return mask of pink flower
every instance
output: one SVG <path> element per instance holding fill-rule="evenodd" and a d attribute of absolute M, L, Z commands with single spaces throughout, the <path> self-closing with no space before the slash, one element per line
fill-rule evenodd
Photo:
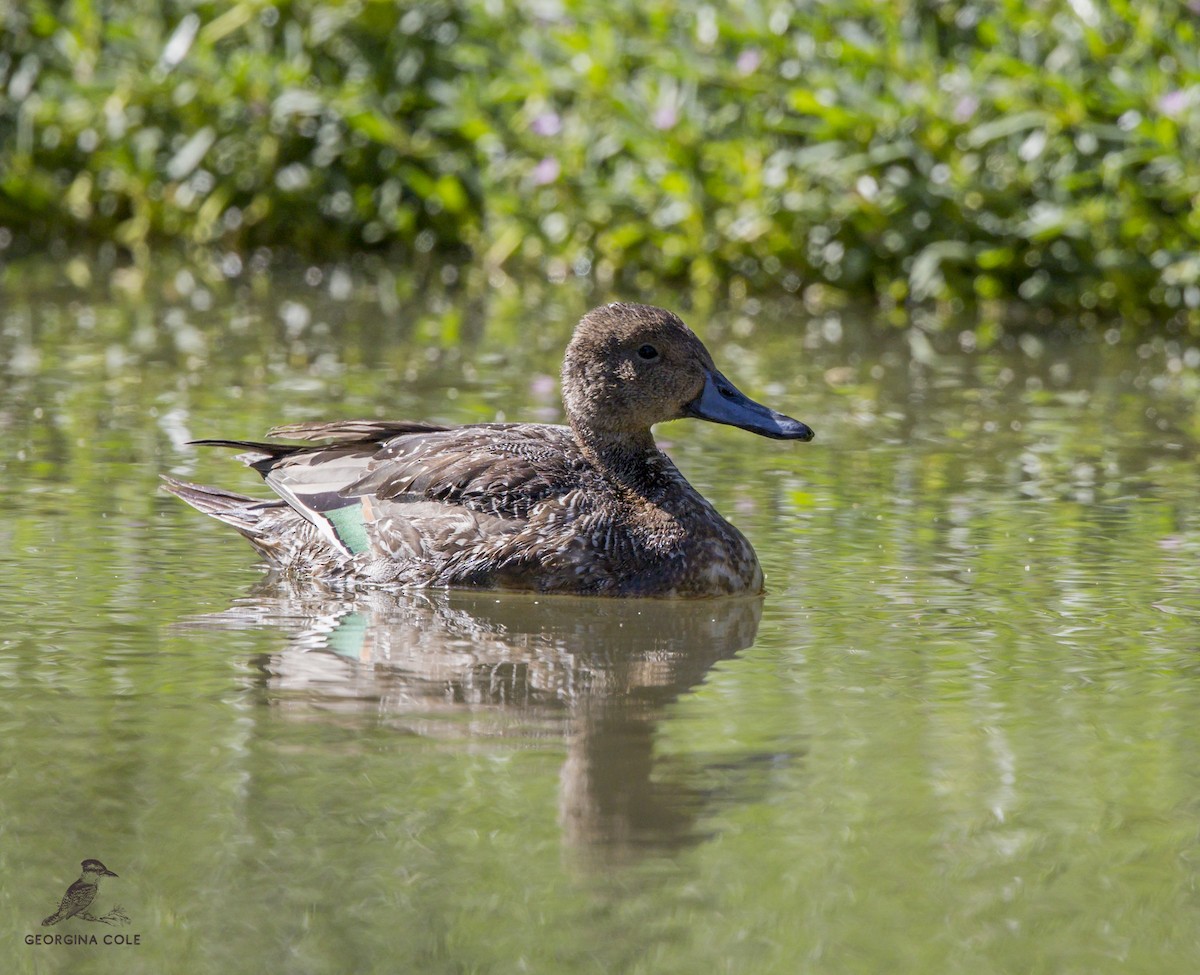
<path fill-rule="evenodd" d="M 959 99 L 953 110 L 953 116 L 955 121 L 961 124 L 967 122 L 975 113 L 979 106 L 979 100 L 975 97 L 971 95 L 965 95 Z"/>
<path fill-rule="evenodd" d="M 1184 90 L 1172 90 L 1161 97 L 1158 104 L 1159 110 L 1165 115 L 1172 117 L 1179 115 L 1188 108 L 1190 101 L 1189 92 Z"/>
<path fill-rule="evenodd" d="M 546 156 L 536 166 L 533 172 L 533 181 L 536 186 L 546 185 L 557 180 L 561 172 L 561 166 L 555 157 Z"/>
<path fill-rule="evenodd" d="M 761 63 L 762 59 L 761 52 L 755 48 L 747 48 L 740 52 L 736 61 L 736 69 L 739 74 L 745 76 L 752 74 L 757 70 Z"/>
<path fill-rule="evenodd" d="M 530 126 L 532 132 L 538 135 L 550 137 L 557 135 L 562 130 L 562 119 L 556 112 L 548 111 L 540 114 L 534 118 Z"/>

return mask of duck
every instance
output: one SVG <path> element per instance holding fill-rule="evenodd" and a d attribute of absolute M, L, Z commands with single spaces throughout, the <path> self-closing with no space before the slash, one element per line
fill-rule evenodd
<path fill-rule="evenodd" d="M 621 597 L 707 597 L 758 594 L 764 590 L 764 575 L 751 543 L 696 490 L 655 442 L 651 429 L 656 423 L 688 417 L 733 426 L 762 437 L 807 442 L 815 435 L 809 426 L 750 399 L 720 372 L 700 338 L 669 309 L 617 301 L 589 311 L 579 322 L 563 356 L 561 388 L 567 424 L 502 422 L 447 426 L 417 421 L 347 420 L 294 424 L 272 428 L 266 441 L 206 439 L 193 444 L 240 449 L 239 460 L 259 473 L 276 496 L 266 500 L 164 476 L 166 491 L 242 533 L 275 572 L 336 587 L 471 588 Z"/>

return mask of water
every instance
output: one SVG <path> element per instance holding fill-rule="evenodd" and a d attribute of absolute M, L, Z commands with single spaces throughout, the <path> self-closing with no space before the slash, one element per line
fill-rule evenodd
<path fill-rule="evenodd" d="M 963 339 L 808 317 L 799 304 L 717 307 L 689 315 L 724 371 L 750 394 L 813 425 L 814 444 L 780 444 L 689 421 L 656 431 L 683 470 L 755 543 L 769 578 L 766 598 L 693 603 L 597 601 L 472 593 L 338 595 L 266 582 L 242 540 L 156 490 L 160 471 L 249 491 L 257 479 L 221 453 L 185 446 L 192 436 L 257 436 L 277 422 L 362 415 L 465 421 L 560 417 L 553 375 L 574 318 L 596 299 L 564 287 L 461 296 L 435 289 L 383 301 L 346 275 L 225 290 L 182 274 L 107 293 L 55 288 L 36 273 L 8 276 L 0 318 L 0 620 L 0 958 L 15 972 L 991 973 L 1192 972 L 1200 947 L 1200 517 L 1196 512 L 1200 349 L 1185 339 L 1003 341 L 982 352 Z M 103 881 L 96 908 L 123 907 L 127 927 L 74 920 L 42 928 L 84 857 L 98 857 L 120 877 Z M 139 936 L 137 945 L 26 944 L 45 933 Z"/>

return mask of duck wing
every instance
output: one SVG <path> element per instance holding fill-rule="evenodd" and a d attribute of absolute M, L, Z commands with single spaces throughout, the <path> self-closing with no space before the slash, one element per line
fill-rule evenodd
<path fill-rule="evenodd" d="M 443 429 L 432 425 L 353 421 L 285 428 L 288 436 L 333 441 L 317 447 L 237 442 L 223 442 L 246 449 L 240 458 L 262 474 L 268 485 L 292 508 L 316 528 L 319 534 L 343 559 L 371 553 L 395 563 L 414 562 L 441 563 L 452 557 L 477 552 L 526 526 L 537 505 L 576 489 L 580 470 L 587 467 L 568 428 L 537 424 L 485 424 Z"/>
<path fill-rule="evenodd" d="M 534 506 L 569 489 L 583 465 L 574 440 L 567 428 L 540 424 L 481 424 L 446 431 L 406 435 L 387 441 L 372 458 L 363 474 L 343 489 L 344 496 L 367 495 L 381 501 L 406 502 L 433 501 L 510 519 L 527 519 Z"/>

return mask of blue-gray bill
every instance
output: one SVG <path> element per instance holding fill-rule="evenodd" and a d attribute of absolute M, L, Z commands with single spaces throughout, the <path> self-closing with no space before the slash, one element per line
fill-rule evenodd
<path fill-rule="evenodd" d="M 685 415 L 724 424 L 732 425 L 763 436 L 778 439 L 810 441 L 815 433 L 806 424 L 775 411 L 750 399 L 720 373 L 715 370 L 709 373 L 700 395 L 685 407 Z"/>

